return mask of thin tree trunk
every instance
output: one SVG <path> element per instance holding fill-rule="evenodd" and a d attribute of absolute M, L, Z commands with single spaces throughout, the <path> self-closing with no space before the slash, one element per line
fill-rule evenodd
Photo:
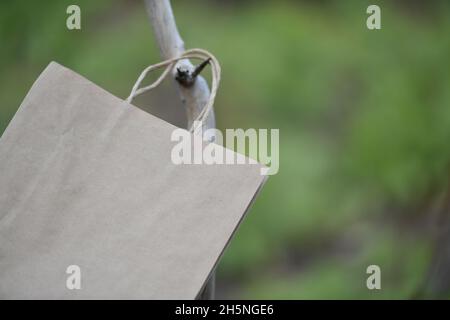
<path fill-rule="evenodd" d="M 435 245 L 433 254 L 430 265 L 429 265 L 426 277 L 424 282 L 415 295 L 414 298 L 429 298 L 438 299 L 447 298 L 450 293 L 450 188 L 450 182 L 446 187 L 445 194 L 438 199 L 437 207 L 431 216 L 432 220 L 432 229 L 433 241 Z"/>
<path fill-rule="evenodd" d="M 169 0 L 145 0 L 150 21 L 163 59 L 167 59 L 180 56 L 185 50 L 184 43 L 179 34 Z M 202 76 L 197 76 L 194 83 L 188 86 L 179 81 L 176 81 L 179 89 L 181 100 L 186 111 L 188 122 L 188 129 L 209 100 L 210 91 L 206 81 Z M 173 71 L 173 76 L 175 80 L 179 71 L 192 74 L 195 68 L 189 60 L 185 59 L 178 62 Z M 215 276 L 213 272 L 207 284 L 199 297 L 201 299 L 214 299 Z M 215 127 L 215 122 L 214 113 L 212 110 L 203 124 L 203 132 L 208 129 Z M 214 133 L 206 137 L 207 141 L 215 141 Z"/>

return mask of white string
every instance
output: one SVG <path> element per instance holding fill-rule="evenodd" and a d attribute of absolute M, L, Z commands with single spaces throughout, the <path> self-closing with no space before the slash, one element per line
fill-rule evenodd
<path fill-rule="evenodd" d="M 211 92 L 208 100 L 206 104 L 195 120 L 189 131 L 194 132 L 198 128 L 193 126 L 200 125 L 206 118 L 213 107 L 221 76 L 221 69 L 218 60 L 208 51 L 201 49 L 191 49 L 186 51 L 179 57 L 166 60 L 148 67 L 143 70 L 133 87 L 130 94 L 126 100 L 130 104 L 133 99 L 143 93 L 153 89 L 161 84 L 175 65 L 177 61 L 190 58 L 195 59 L 201 59 L 205 60 L 208 59 L 211 66 L 212 75 Z M 149 72 L 165 67 L 165 69 L 158 79 L 148 86 L 140 88 L 141 83 Z"/>

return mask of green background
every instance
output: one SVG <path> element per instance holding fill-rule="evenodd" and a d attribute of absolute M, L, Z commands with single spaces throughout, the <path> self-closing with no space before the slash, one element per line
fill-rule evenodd
<path fill-rule="evenodd" d="M 224 255 L 218 270 L 217 297 L 222 298 L 357 299 L 450 297 L 450 252 L 448 196 L 450 153 L 450 1 L 177 1 L 172 3 L 180 32 L 188 48 L 201 47 L 213 52 L 222 64 L 223 77 L 215 106 L 218 128 L 280 128 L 280 172 L 270 178 Z M 5 129 L 33 82 L 49 62 L 54 60 L 76 71 L 119 97 L 125 98 L 143 67 L 161 60 L 142 1 L 107 0 L 93 1 L 18 1 L 0 2 L 0 134 Z M 164 87 L 137 100 L 139 106 L 181 127 L 185 122 L 173 83 L 167 83 Z M 369 31 L 366 27 L 366 8 L 370 3 L 381 6 L 382 30 Z M 81 6 L 82 29 L 71 31 L 66 28 L 66 9 L 71 3 Z M 366 289 L 366 267 L 372 264 L 381 266 L 382 290 Z"/>

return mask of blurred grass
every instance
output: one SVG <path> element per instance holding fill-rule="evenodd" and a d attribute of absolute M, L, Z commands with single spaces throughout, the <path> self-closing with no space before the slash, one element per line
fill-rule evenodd
<path fill-rule="evenodd" d="M 382 11 L 382 30 L 370 32 L 365 26 L 367 1 L 250 1 L 229 3 L 224 1 L 172 1 L 179 28 L 188 47 L 203 47 L 216 54 L 222 64 L 223 79 L 216 104 L 218 128 L 280 128 L 280 172 L 269 180 L 226 253 L 219 268 L 219 297 L 274 298 L 410 298 L 423 279 L 431 253 L 431 243 L 423 224 L 427 213 L 411 209 L 428 199 L 430 190 L 440 190 L 447 181 L 450 156 L 450 78 L 448 58 L 450 54 L 450 4 L 442 0 L 426 5 L 418 12 L 400 1 L 379 1 Z M 119 97 L 125 97 L 139 72 L 147 65 L 158 61 L 159 57 L 143 4 L 138 1 L 77 1 L 82 9 L 82 31 L 70 31 L 65 28 L 65 10 L 71 1 L 26 2 L 22 0 L 0 2 L 0 133 L 4 130 L 32 83 L 51 60 L 55 60 L 85 76 Z M 382 269 L 382 291 L 373 293 L 365 288 L 366 266 L 377 263 Z M 148 96 L 147 104 L 158 101 Z"/>

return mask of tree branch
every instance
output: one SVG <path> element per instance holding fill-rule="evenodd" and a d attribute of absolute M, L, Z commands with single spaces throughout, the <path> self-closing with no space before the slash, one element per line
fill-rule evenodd
<path fill-rule="evenodd" d="M 178 61 L 173 71 L 173 76 L 178 84 L 181 99 L 186 111 L 189 129 L 193 122 L 206 104 L 209 98 L 210 92 L 208 85 L 205 79 L 197 74 L 206 66 L 205 62 L 201 63 L 196 69 L 188 59 Z M 169 0 L 145 0 L 148 13 L 157 42 L 163 59 L 168 59 L 180 56 L 185 50 L 184 43 L 179 34 L 175 21 Z M 215 288 L 215 275 L 213 271 L 211 276 L 205 287 L 199 297 L 201 299 L 213 299 Z M 214 113 L 212 109 L 203 124 L 203 132 L 215 126 Z M 210 142 L 215 140 L 215 135 L 211 133 L 204 138 Z"/>
<path fill-rule="evenodd" d="M 146 5 L 151 24 L 163 59 L 168 59 L 180 56 L 185 50 L 184 43 L 179 34 L 169 0 L 145 0 Z M 187 59 L 178 62 L 173 71 L 173 78 L 177 81 L 182 103 L 186 111 L 188 123 L 188 127 L 190 127 L 209 99 L 210 90 L 206 81 L 203 77 L 195 74 L 196 69 L 192 63 Z M 203 124 L 203 131 L 215 127 L 215 120 L 214 113 L 212 110 Z M 205 138 L 209 141 L 214 141 L 214 134 Z M 191 80 L 184 80 L 191 78 Z"/>

